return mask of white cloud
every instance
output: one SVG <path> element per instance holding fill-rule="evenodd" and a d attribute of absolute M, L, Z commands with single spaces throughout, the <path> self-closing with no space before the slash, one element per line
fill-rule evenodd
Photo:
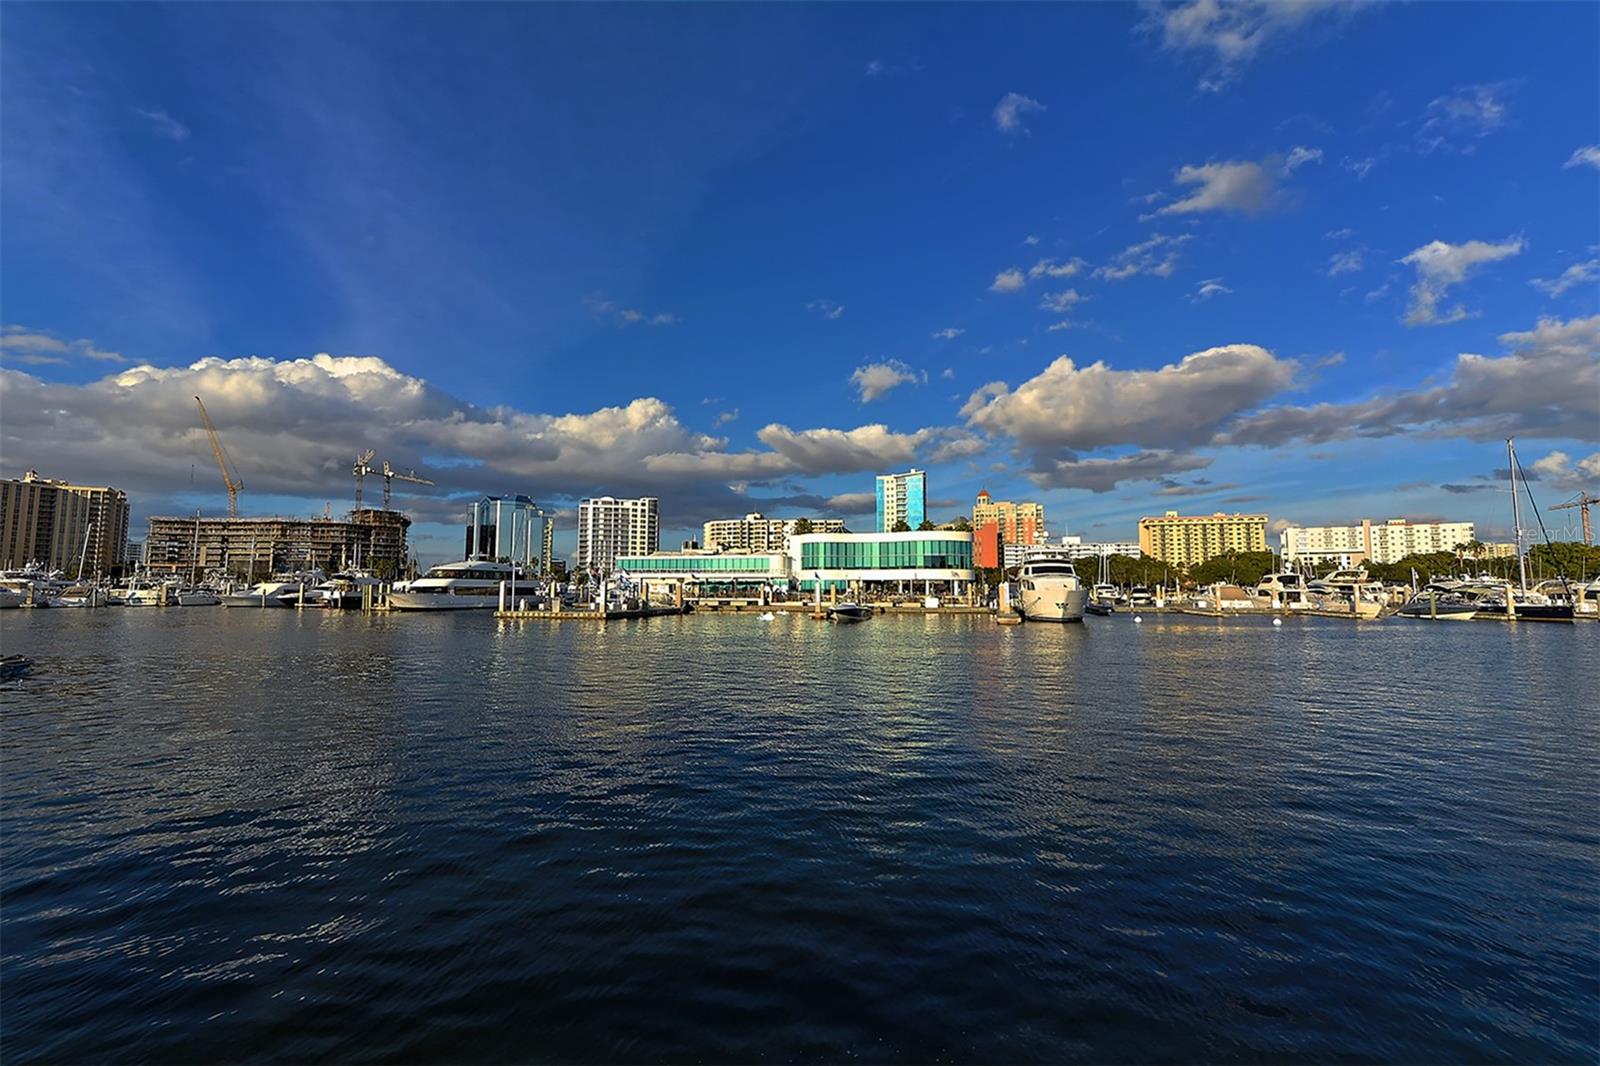
<path fill-rule="evenodd" d="M 1045 105 L 1027 96 L 1011 91 L 999 101 L 993 110 L 993 118 L 996 128 L 1002 132 L 1009 133 L 1028 132 L 1022 121 L 1022 115 L 1031 112 L 1046 111 Z"/>
<path fill-rule="evenodd" d="M 176 142 L 187 140 L 191 134 L 189 128 L 162 110 L 153 109 L 133 108 L 134 112 L 146 121 L 152 131 L 161 137 Z"/>
<path fill-rule="evenodd" d="M 1358 159 L 1346 156 L 1341 161 L 1341 165 L 1345 170 L 1355 174 L 1359 180 L 1363 180 L 1373 168 L 1376 162 L 1374 157 L 1366 157 Z"/>
<path fill-rule="evenodd" d="M 961 411 L 970 426 L 991 433 L 1004 434 L 1031 448 L 1093 449 L 1121 445 L 1155 448 L 1184 447 L 1206 441 L 1226 421 L 1293 385 L 1299 367 L 1295 360 L 1281 360 L 1262 347 L 1236 343 L 1194 353 L 1175 363 L 1152 370 L 1118 370 L 1101 361 L 1081 367 L 1069 357 L 1061 356 L 1034 377 L 1012 389 L 1002 382 L 989 383 L 973 393 Z"/>
<path fill-rule="evenodd" d="M 818 299 L 810 302 L 806 305 L 807 309 L 817 313 L 828 320 L 838 320 L 844 312 L 844 307 L 831 301 L 823 299 Z"/>
<path fill-rule="evenodd" d="M 1343 240 L 1354 236 L 1355 232 L 1352 228 L 1346 227 L 1328 231 L 1324 235 L 1325 239 L 1334 240 Z"/>
<path fill-rule="evenodd" d="M 944 379 L 949 380 L 953 380 L 955 376 L 955 372 L 953 368 L 947 368 L 942 371 L 941 376 Z"/>
<path fill-rule="evenodd" d="M 925 382 L 926 375 L 897 360 L 888 360 L 883 362 L 864 365 L 855 369 L 849 379 L 859 390 L 859 403 L 871 402 L 902 384 Z"/>
<path fill-rule="evenodd" d="M 1444 311 L 1438 305 L 1450 288 L 1462 282 L 1479 265 L 1515 256 L 1522 251 L 1524 243 L 1519 237 L 1499 243 L 1489 243 L 1475 240 L 1456 245 L 1437 240 L 1418 248 L 1399 261 L 1416 267 L 1417 279 L 1411 290 L 1412 302 L 1403 320 L 1406 325 L 1444 324 L 1461 320 L 1470 314 L 1461 304 Z"/>
<path fill-rule="evenodd" d="M 936 331 L 930 335 L 934 339 L 952 340 L 963 334 L 966 330 L 952 327 L 947 327 Z"/>
<path fill-rule="evenodd" d="M 1068 313 L 1076 305 L 1086 299 L 1074 289 L 1068 289 L 1061 292 L 1046 295 L 1041 299 L 1040 308 L 1062 314 Z"/>
<path fill-rule="evenodd" d="M 740 411 L 736 408 L 728 411 L 720 412 L 714 420 L 714 425 L 718 427 L 737 421 L 740 416 Z"/>
<path fill-rule="evenodd" d="M 1221 278 L 1206 279 L 1200 283 L 1195 294 L 1192 298 L 1192 302 L 1204 302 L 1217 295 L 1233 294 L 1232 290 L 1223 285 Z"/>
<path fill-rule="evenodd" d="M 1556 450 L 1530 464 L 1529 471 L 1536 479 L 1549 483 L 1556 489 L 1574 492 L 1585 490 L 1600 481 L 1600 452 L 1591 454 L 1574 465 L 1568 453 Z"/>
<path fill-rule="evenodd" d="M 1046 258 L 1038 261 L 1030 268 L 1027 275 L 1030 280 L 1041 277 L 1062 278 L 1075 276 L 1082 271 L 1087 264 L 1080 258 L 1075 258 L 1063 263 L 1058 263 L 1054 258 Z"/>
<path fill-rule="evenodd" d="M 633 308 L 622 307 L 613 300 L 597 297 L 589 297 L 584 299 L 584 305 L 599 319 L 620 327 L 642 324 L 653 326 L 675 325 L 678 320 L 674 314 L 667 312 L 646 312 Z"/>
<path fill-rule="evenodd" d="M 1021 270 L 1014 267 L 998 273 L 990 287 L 990 291 L 998 293 L 1010 293 L 1018 291 L 1024 287 L 1026 280 Z"/>
<path fill-rule="evenodd" d="M 1034 246 L 1040 244 L 1040 239 L 1037 235 L 1029 234 L 1023 240 L 1024 245 Z"/>
<path fill-rule="evenodd" d="M 67 365 L 71 357 L 111 363 L 128 363 L 128 359 L 119 353 L 101 349 L 88 339 L 79 339 L 68 342 L 44 330 L 35 330 L 19 325 L 6 325 L 0 331 L 0 360 L 27 365 Z"/>
<path fill-rule="evenodd" d="M 1179 258 L 1178 248 L 1193 237 L 1189 234 L 1170 237 L 1160 234 L 1153 234 L 1148 240 L 1130 246 L 1113 257 L 1112 261 L 1096 269 L 1094 276 L 1106 280 L 1123 280 L 1142 274 L 1148 274 L 1164 278 L 1171 276 L 1175 269 Z"/>
<path fill-rule="evenodd" d="M 1425 153 L 1444 150 L 1471 153 L 1476 149 L 1476 142 L 1503 127 L 1508 122 L 1508 112 L 1503 98 L 1508 88 L 1506 82 L 1463 87 L 1452 94 L 1435 98 L 1425 109 L 1417 134 L 1418 147 Z"/>
<path fill-rule="evenodd" d="M 1534 279 L 1530 284 L 1554 297 L 1558 297 L 1576 286 L 1600 282 L 1600 259 L 1593 259 L 1572 264 L 1557 278 L 1552 280 Z"/>
<path fill-rule="evenodd" d="M 1080 323 L 1069 320 L 1063 320 L 1054 323 L 1047 327 L 1047 332 L 1052 332 L 1061 331 L 1078 327 Z"/>
<path fill-rule="evenodd" d="M 1334 277 L 1344 274 L 1360 272 L 1364 267 L 1364 254 L 1359 248 L 1337 253 L 1330 257 L 1327 273 L 1328 277 Z"/>
<path fill-rule="evenodd" d="M 1563 167 L 1565 169 L 1583 166 L 1589 166 L 1600 169 L 1600 145 L 1589 145 L 1575 150 Z"/>
<path fill-rule="evenodd" d="M 1083 458 L 1076 456 L 1041 458 L 1028 473 L 1029 478 L 1042 488 L 1080 489 L 1098 493 L 1110 492 L 1122 482 L 1156 480 L 1209 467 L 1213 461 L 1210 457 L 1166 450 L 1148 450 L 1107 458 Z"/>
<path fill-rule="evenodd" d="M 1200 53 L 1209 56 L 1210 64 L 1198 87 L 1205 91 L 1219 91 L 1239 76 L 1242 68 L 1264 51 L 1281 48 L 1281 40 L 1323 15 L 1347 15 L 1361 6 L 1324 0 L 1299 0 L 1290 3 L 1271 0 L 1193 0 L 1173 5 L 1151 5 L 1141 29 L 1159 31 L 1163 47 L 1172 51 Z"/>
<path fill-rule="evenodd" d="M 1295 170 L 1301 166 L 1313 162 L 1320 163 L 1323 158 L 1323 151 L 1319 148 L 1308 148 L 1301 146 L 1296 146 L 1290 150 L 1284 162 L 1282 170 L 1285 175 L 1291 174 Z"/>

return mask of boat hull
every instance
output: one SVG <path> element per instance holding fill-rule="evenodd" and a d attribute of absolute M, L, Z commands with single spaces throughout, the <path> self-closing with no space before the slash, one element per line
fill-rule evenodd
<path fill-rule="evenodd" d="M 294 602 L 274 595 L 257 595 L 235 594 L 221 597 L 221 604 L 226 607 L 249 607 L 286 608 L 294 606 Z"/>
<path fill-rule="evenodd" d="M 1023 588 L 1017 608 L 1019 613 L 1028 621 L 1071 623 L 1082 622 L 1088 606 L 1088 589 L 1055 586 L 1049 582 L 1035 580 L 1033 589 Z"/>
<path fill-rule="evenodd" d="M 390 592 L 388 604 L 392 610 L 418 611 L 492 610 L 498 607 L 498 596 L 456 595 L 445 593 Z"/>
<path fill-rule="evenodd" d="M 849 624 L 862 622 L 869 619 L 873 616 L 873 609 L 869 607 L 838 607 L 829 609 L 829 619 L 835 622 Z"/>
<path fill-rule="evenodd" d="M 1560 622 L 1574 622 L 1574 608 L 1570 605 L 1550 604 L 1552 605 L 1516 605 L 1514 616 L 1508 617 L 1506 607 L 1497 605 L 1479 608 L 1473 617 L 1482 619 Z"/>

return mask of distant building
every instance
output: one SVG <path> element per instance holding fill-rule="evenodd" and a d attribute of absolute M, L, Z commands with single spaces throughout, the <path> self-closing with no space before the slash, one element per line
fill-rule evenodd
<path fill-rule="evenodd" d="M 1060 545 L 1067 557 L 1072 559 L 1091 558 L 1113 555 L 1123 555 L 1137 559 L 1142 557 L 1142 550 L 1138 542 L 1084 542 L 1079 535 L 1061 536 Z"/>
<path fill-rule="evenodd" d="M 1490 542 L 1483 545 L 1482 558 L 1496 558 L 1513 557 L 1517 555 L 1517 545 L 1513 542 Z"/>
<path fill-rule="evenodd" d="M 975 564 L 980 567 L 999 566 L 1000 548 L 1025 547 L 1046 544 L 1048 535 L 1044 527 L 1044 511 L 1042 503 L 1033 502 L 995 501 L 986 490 L 979 493 L 974 504 L 971 522 L 975 537 Z"/>
<path fill-rule="evenodd" d="M 593 572 L 608 572 L 614 568 L 617 557 L 623 555 L 648 555 L 659 550 L 658 498 L 619 499 L 607 496 L 582 500 L 579 505 L 577 566 L 581 569 Z"/>
<path fill-rule="evenodd" d="M 876 481 L 876 516 L 878 532 L 890 532 L 902 521 L 914 532 L 926 519 L 926 472 L 913 469 L 904 474 L 878 475 Z"/>
<path fill-rule="evenodd" d="M 466 559 L 483 559 L 516 562 L 543 572 L 550 563 L 547 542 L 550 538 L 550 521 L 543 511 L 526 495 L 485 496 L 471 504 L 466 532 Z"/>
<path fill-rule="evenodd" d="M 788 552 L 790 565 L 801 590 L 811 591 L 819 585 L 828 590 L 901 591 L 917 594 L 962 595 L 974 579 L 972 533 L 961 531 L 940 530 L 894 533 L 816 533 L 791 535 Z"/>
<path fill-rule="evenodd" d="M 686 600 L 721 599 L 758 599 L 766 592 L 788 590 L 792 575 L 789 556 L 782 551 L 730 552 L 686 547 L 682 550 L 657 552 L 643 555 L 618 555 L 615 567 L 635 581 L 664 586 L 683 583 Z"/>
<path fill-rule="evenodd" d="M 42 478 L 32 469 L 22 478 L 0 480 L 0 568 L 16 568 L 33 561 L 77 577 L 81 559 L 86 575 L 107 575 L 121 571 L 128 533 L 129 507 L 126 494 L 116 488 L 80 485 Z"/>
<path fill-rule="evenodd" d="M 258 579 L 274 573 L 319 568 L 329 572 L 346 567 L 358 567 L 389 575 L 399 575 L 407 559 L 406 535 L 411 520 L 401 512 L 369 508 L 353 511 L 342 521 L 324 518 L 163 516 L 151 516 L 145 546 L 146 564 L 152 572 L 182 576 L 216 570 L 247 579 Z"/>
<path fill-rule="evenodd" d="M 704 524 L 703 543 L 707 549 L 750 552 L 786 552 L 788 539 L 800 518 L 784 519 L 768 518 L 758 513 L 752 513 L 738 519 L 713 520 Z M 812 532 L 846 532 L 843 519 L 808 518 Z"/>
<path fill-rule="evenodd" d="M 1438 552 L 1450 552 L 1474 539 L 1474 525 L 1470 522 L 1420 523 L 1395 518 L 1379 524 L 1364 518 L 1359 524 L 1346 526 L 1287 527 L 1280 536 L 1280 549 L 1285 561 L 1332 562 L 1342 567 L 1354 566 L 1366 561 L 1384 564 L 1393 563 L 1408 555 Z"/>
<path fill-rule="evenodd" d="M 1268 516 L 1264 514 L 1225 514 L 1220 512 L 1207 516 L 1181 516 L 1175 511 L 1167 511 L 1163 517 L 1142 517 L 1138 524 L 1140 550 L 1143 554 L 1173 566 L 1190 566 L 1229 552 L 1267 552 L 1266 531 Z"/>

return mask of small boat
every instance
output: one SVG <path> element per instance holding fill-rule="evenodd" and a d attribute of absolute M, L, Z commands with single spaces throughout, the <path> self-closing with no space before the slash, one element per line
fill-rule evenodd
<path fill-rule="evenodd" d="M 1091 599 L 1084 604 L 1086 613 L 1098 616 L 1109 616 L 1115 613 L 1115 606 L 1110 602 Z"/>
<path fill-rule="evenodd" d="M 179 586 L 169 590 L 168 603 L 172 605 L 187 607 L 204 606 L 217 606 L 222 602 L 217 593 L 209 588 L 201 587 Z"/>
<path fill-rule="evenodd" d="M 49 601 L 50 607 L 65 608 L 91 608 L 104 606 L 108 603 L 105 591 L 91 584 L 80 584 L 67 587 Z"/>
<path fill-rule="evenodd" d="M 20 677 L 29 671 L 33 662 L 28 657 L 20 655 L 5 655 L 0 657 L 0 680 L 10 680 Z"/>
<path fill-rule="evenodd" d="M 1480 608 L 1476 598 L 1462 592 L 1458 584 L 1452 583 L 1431 583 L 1416 595 L 1411 597 L 1397 613 L 1402 617 L 1433 620 L 1472 620 Z"/>
<path fill-rule="evenodd" d="M 828 616 L 831 621 L 846 623 L 854 623 L 864 621 L 873 617 L 874 609 L 870 606 L 853 603 L 841 603 L 831 606 L 828 610 Z"/>

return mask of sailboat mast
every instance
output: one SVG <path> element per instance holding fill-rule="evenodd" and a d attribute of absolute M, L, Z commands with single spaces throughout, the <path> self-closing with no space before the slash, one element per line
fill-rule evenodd
<path fill-rule="evenodd" d="M 1517 490 L 1517 464 L 1513 438 L 1507 438 L 1508 460 L 1513 511 L 1515 545 L 1519 572 L 1520 587 L 1523 591 L 1527 591 L 1526 561 L 1523 550 L 1523 530 L 1521 524 L 1520 502 Z"/>

